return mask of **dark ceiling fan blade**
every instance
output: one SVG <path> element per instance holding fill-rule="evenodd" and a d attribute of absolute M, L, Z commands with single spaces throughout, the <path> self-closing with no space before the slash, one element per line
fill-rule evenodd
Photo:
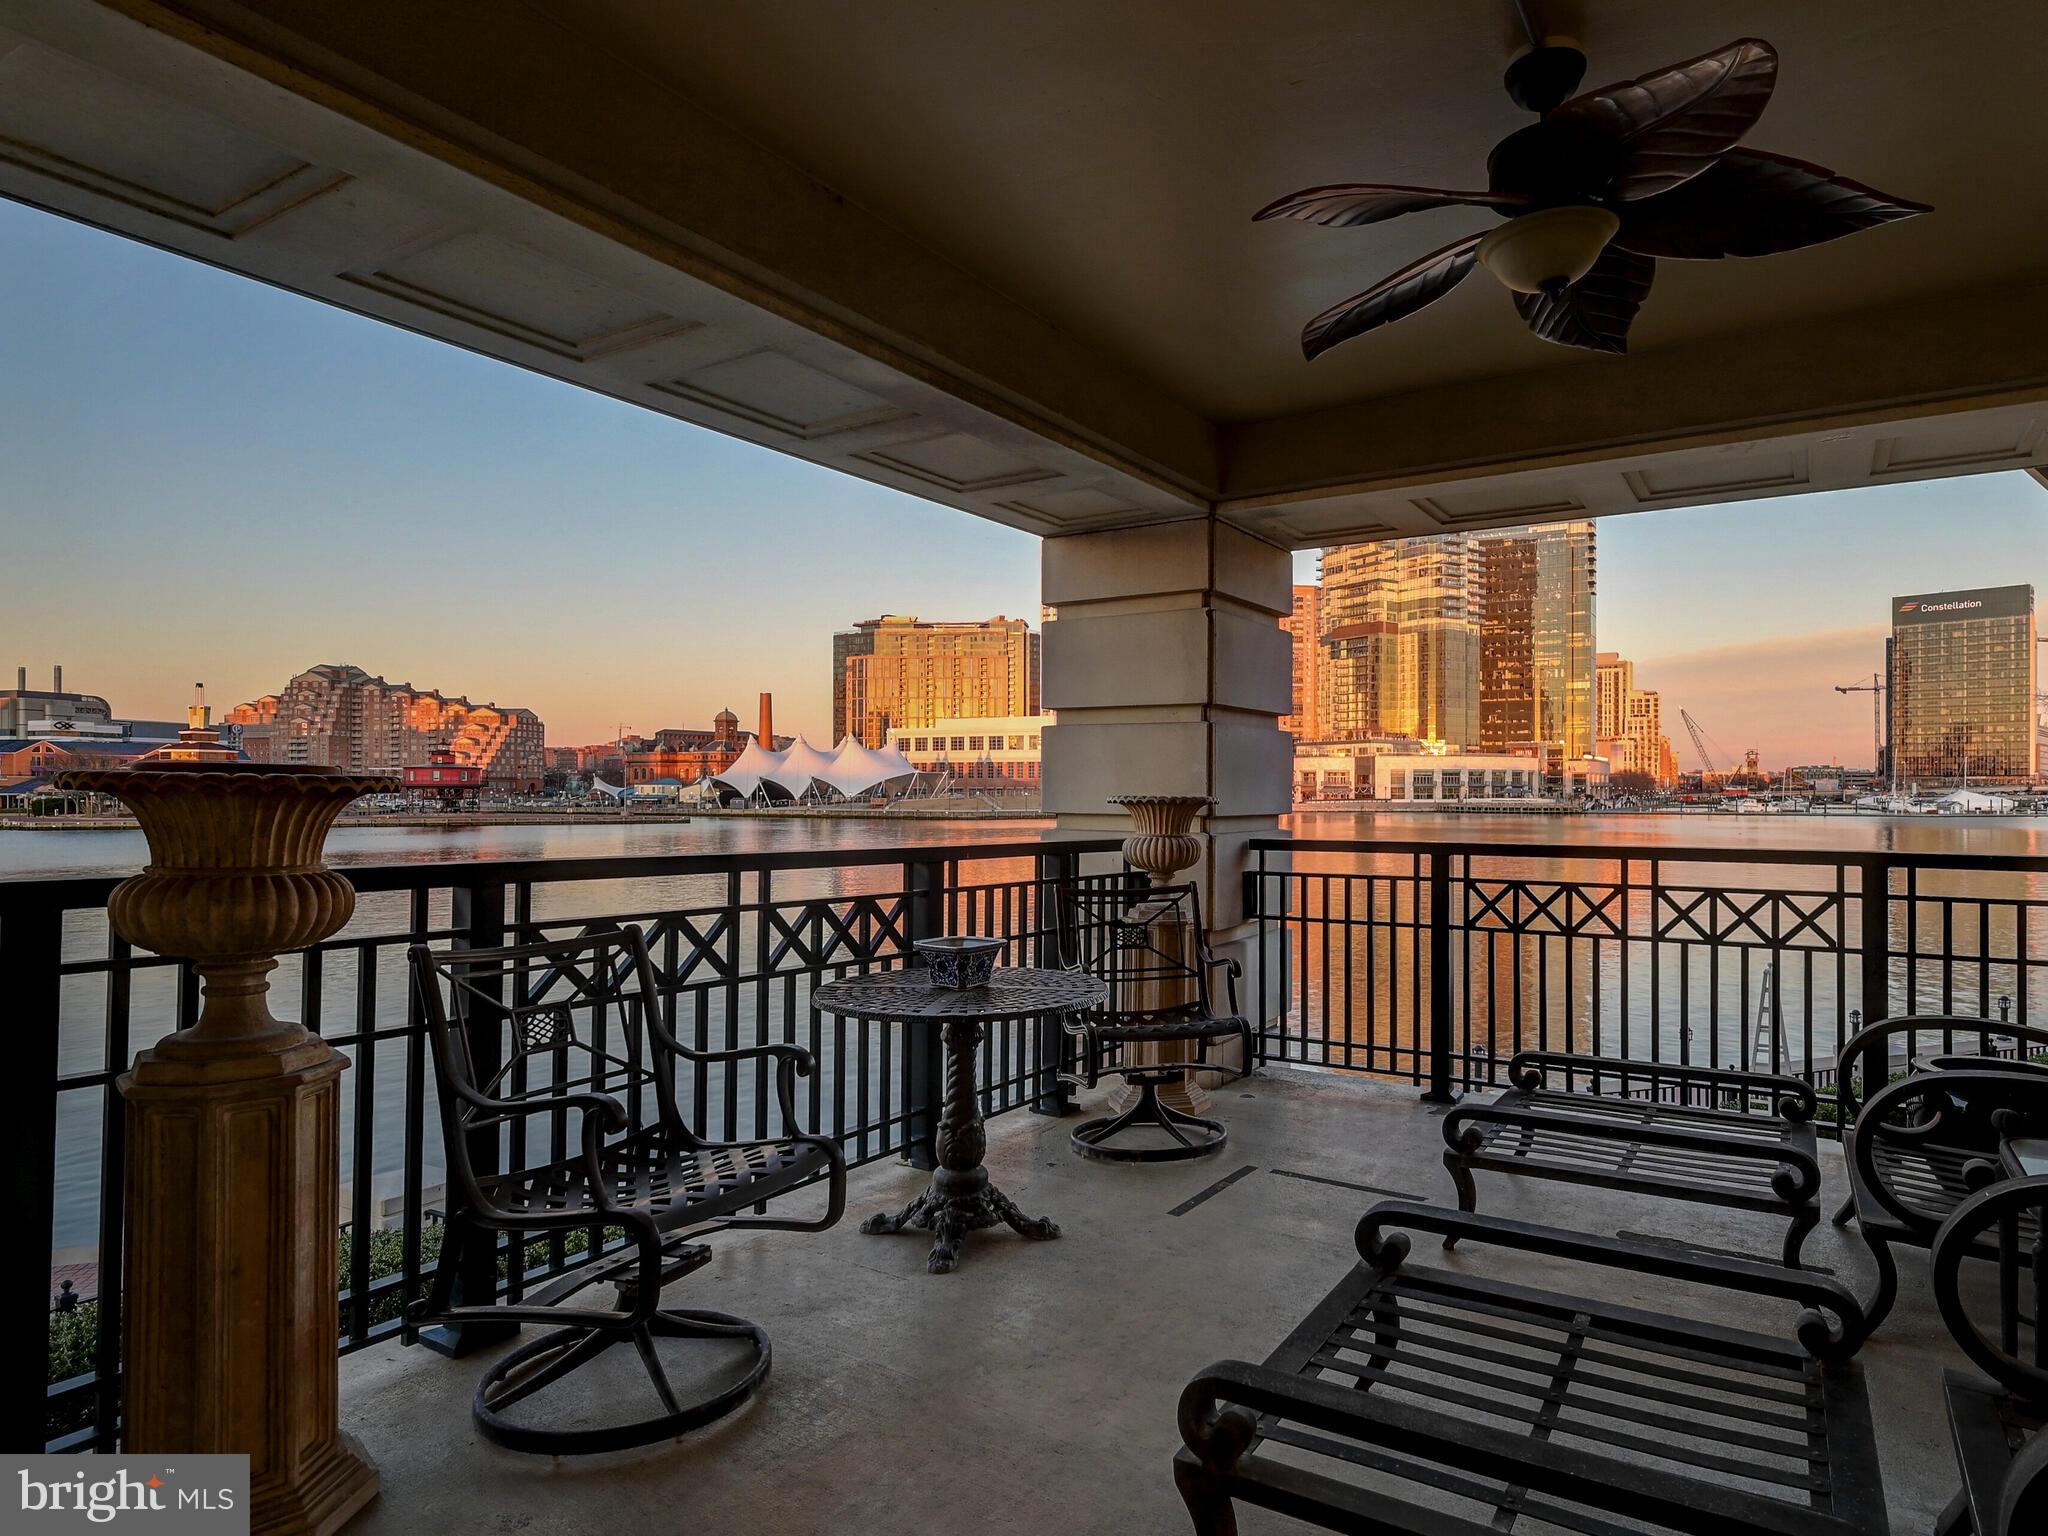
<path fill-rule="evenodd" d="M 1338 343 L 1421 310 L 1452 289 L 1472 271 L 1481 235 L 1472 235 L 1423 257 L 1389 276 L 1369 289 L 1325 310 L 1308 323 L 1302 334 L 1303 355 L 1311 360 Z"/>
<path fill-rule="evenodd" d="M 1744 136 L 1768 104 L 1775 84 L 1778 57 L 1769 42 L 1744 38 L 1709 53 L 1626 82 L 1584 94 L 1560 106 L 1554 115 L 1591 123 L 1619 145 L 1622 156 L 1613 195 L 1624 201 L 1650 197 L 1668 191 L 1703 171 Z"/>
<path fill-rule="evenodd" d="M 1435 207 L 1472 206 L 1507 208 L 1527 206 L 1529 199 L 1517 195 L 1378 184 L 1335 184 L 1304 189 L 1274 201 L 1254 214 L 1254 221 L 1282 218 L 1331 227 L 1347 227 L 1368 224 Z"/>
<path fill-rule="evenodd" d="M 1688 259 L 1761 256 L 1818 244 L 1857 231 L 1932 211 L 1927 205 L 1893 197 L 1818 165 L 1757 150 L 1736 149 L 1672 192 L 1627 205 L 1614 244 L 1646 256 Z"/>
<path fill-rule="evenodd" d="M 1620 354 L 1626 352 L 1629 328 L 1654 279 L 1655 263 L 1651 258 L 1610 245 L 1584 278 L 1559 294 L 1514 294 L 1514 304 L 1531 331 L 1540 339 L 1571 347 Z"/>

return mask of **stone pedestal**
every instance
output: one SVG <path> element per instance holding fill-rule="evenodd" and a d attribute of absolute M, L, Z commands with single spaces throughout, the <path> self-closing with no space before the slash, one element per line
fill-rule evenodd
<path fill-rule="evenodd" d="M 128 1120 L 124 1451 L 235 1451 L 251 1455 L 252 1530 L 259 1532 L 334 1532 L 378 1490 L 375 1473 L 336 1421 L 339 1083 L 345 1060 L 324 1043 L 309 1037 L 282 1050 L 223 1059 L 164 1047 L 143 1053 L 121 1083 Z"/>
<path fill-rule="evenodd" d="M 299 1025 L 275 1019 L 265 1003 L 276 952 L 310 945 L 342 928 L 353 908 L 353 888 L 318 862 L 325 835 L 342 806 L 384 781 L 319 771 L 190 762 L 67 776 L 67 787 L 118 796 L 135 811 L 151 843 L 151 866 L 116 890 L 108 908 L 115 931 L 140 948 L 191 960 L 203 983 L 199 1021 L 140 1054 L 119 1085 L 128 1103 L 123 1450 L 147 1453 L 247 1453 L 251 1458 L 251 1519 L 254 1532 L 327 1536 L 376 1495 L 377 1474 L 337 1424 L 339 1079 L 346 1061 Z"/>
<path fill-rule="evenodd" d="M 1172 961 L 1191 964 L 1199 962 L 1200 946 L 1192 925 L 1170 904 L 1161 903 L 1134 908 L 1126 917 L 1146 924 L 1149 943 Z M 1118 1007 L 1138 1010 L 1164 1008 L 1190 1002 L 1195 995 L 1191 979 L 1155 976 L 1127 986 L 1115 1001 Z M 1171 1108 L 1190 1114 L 1206 1115 L 1209 1098 L 1195 1072 L 1158 1087 L 1158 1097 Z M 1131 1048 L 1132 1057 L 1140 1062 L 1193 1060 L 1197 1046 L 1185 1041 Z M 1108 1106 L 1119 1114 L 1139 1098 L 1140 1089 L 1125 1083 L 1112 1093 Z"/>

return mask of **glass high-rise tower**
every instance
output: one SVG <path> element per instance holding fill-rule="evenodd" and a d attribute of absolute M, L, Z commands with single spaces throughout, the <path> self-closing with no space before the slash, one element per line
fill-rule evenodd
<path fill-rule="evenodd" d="M 1494 751 L 1541 741 L 1565 759 L 1592 755 L 1595 741 L 1595 536 L 1589 520 L 1530 528 L 1400 539 L 1327 548 L 1322 555 L 1322 734 L 1335 739 L 1410 736 Z"/>
<path fill-rule="evenodd" d="M 1041 637 L 1022 620 L 1002 616 L 974 622 L 934 622 L 903 615 L 883 615 L 833 635 L 833 740 L 852 735 L 871 747 L 881 747 L 893 729 L 927 727 L 938 718 L 1035 716 L 1041 709 Z"/>
<path fill-rule="evenodd" d="M 1889 760 L 1893 777 L 1898 783 L 2027 782 L 2039 767 L 2036 734 L 2036 628 L 2031 585 L 1901 596 L 1892 601 L 1892 632 L 1888 648 Z"/>
<path fill-rule="evenodd" d="M 1590 521 L 1577 521 L 1474 537 L 1483 598 L 1481 664 L 1482 746 L 1495 751 L 1540 742 L 1568 759 L 1592 755 L 1597 735 L 1595 621 L 1596 568 L 1594 527 Z"/>
<path fill-rule="evenodd" d="M 1322 554 L 1324 734 L 1336 739 L 1358 739 L 1380 735 L 1405 736 L 1475 747 L 1480 741 L 1480 598 L 1470 536 L 1455 534 L 1331 547 Z"/>

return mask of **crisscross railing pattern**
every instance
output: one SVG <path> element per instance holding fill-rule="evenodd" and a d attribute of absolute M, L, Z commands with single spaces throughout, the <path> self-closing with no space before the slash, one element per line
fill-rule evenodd
<path fill-rule="evenodd" d="M 1244 898 L 1260 929 L 1255 995 L 1267 998 L 1266 1058 L 1400 1076 L 1444 1099 L 1459 1088 L 1497 1083 L 1515 1052 L 1529 1049 L 1791 1074 L 1829 1085 L 1836 1051 L 1862 1021 L 1909 1012 L 1965 1013 L 2022 1023 L 2048 1012 L 2048 860 L 2036 857 L 1557 844 L 1485 844 L 1410 840 L 1254 839 Z"/>

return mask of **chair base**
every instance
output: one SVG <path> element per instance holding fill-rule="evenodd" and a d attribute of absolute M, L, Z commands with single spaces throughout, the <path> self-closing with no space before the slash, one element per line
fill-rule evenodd
<path fill-rule="evenodd" d="M 472 1409 L 485 1438 L 514 1451 L 552 1455 L 580 1455 L 627 1449 L 682 1435 L 730 1414 L 749 1399 L 769 1374 L 772 1353 L 767 1333 L 757 1324 L 719 1312 L 667 1308 L 629 1329 L 573 1325 L 557 1329 L 511 1352 L 492 1366 L 479 1383 Z M 635 1346 L 664 1411 L 646 1418 L 575 1429 L 553 1429 L 509 1420 L 505 1410 L 594 1360 L 613 1345 L 629 1342 Z M 754 1361 L 741 1377 L 702 1399 L 686 1403 L 677 1401 L 653 1346 L 656 1337 L 704 1340 L 746 1340 L 752 1342 Z"/>
<path fill-rule="evenodd" d="M 1148 1077 L 1138 1080 L 1139 1098 L 1121 1114 L 1089 1120 L 1076 1127 L 1070 1139 L 1073 1150 L 1081 1156 L 1104 1161 L 1147 1163 L 1190 1160 L 1210 1155 L 1225 1146 L 1229 1131 L 1221 1122 L 1177 1111 L 1159 1099 L 1158 1083 Z M 1109 1145 L 1111 1139 L 1134 1127 L 1163 1130 L 1175 1144 L 1168 1146 Z"/>

